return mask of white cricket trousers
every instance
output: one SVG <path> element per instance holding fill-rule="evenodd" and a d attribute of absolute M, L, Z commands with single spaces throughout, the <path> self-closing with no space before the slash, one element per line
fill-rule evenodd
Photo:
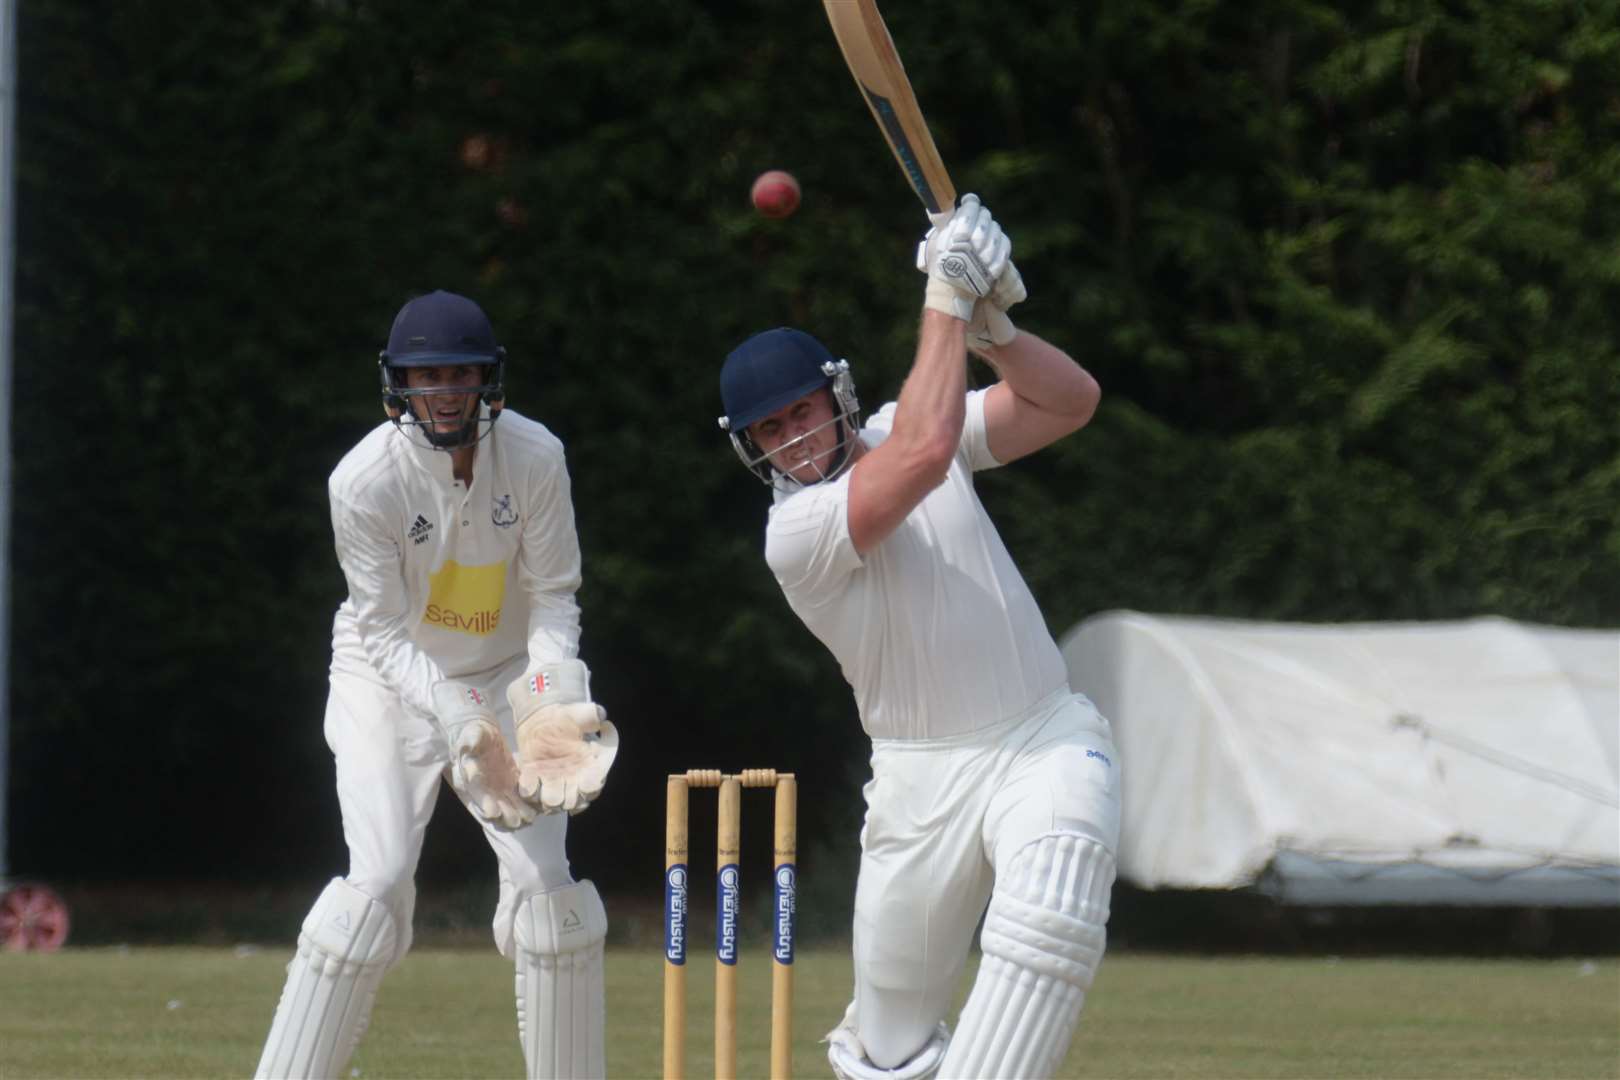
<path fill-rule="evenodd" d="M 334 755 L 344 836 L 350 856 L 348 883 L 391 908 L 401 935 L 396 961 L 409 949 L 416 891 L 414 880 L 427 827 L 449 759 L 446 744 L 434 725 L 407 712 L 394 692 L 371 675 L 333 668 L 324 726 L 325 737 Z M 565 850 L 567 814 L 544 814 L 517 831 L 501 831 L 480 820 L 483 832 L 498 861 L 499 896 L 493 922 L 494 938 L 501 953 L 511 958 L 515 912 L 526 898 L 573 882 Z M 525 670 L 527 657 L 518 657 L 487 675 L 468 680 L 489 693 L 503 731 L 513 740 L 511 711 L 505 696 L 506 684 Z"/>
<path fill-rule="evenodd" d="M 1080 833 L 1117 852 L 1120 811 L 1118 758 L 1108 724 L 1087 698 L 1064 689 L 1024 715 L 971 735 L 934 740 L 873 740 L 872 779 L 863 789 L 867 808 L 854 913 L 855 1027 L 871 1052 L 877 1040 L 893 1040 L 890 1046 L 920 1048 L 947 1013 L 958 989 L 979 919 L 985 910 L 997 874 L 1022 847 L 1044 836 Z"/>

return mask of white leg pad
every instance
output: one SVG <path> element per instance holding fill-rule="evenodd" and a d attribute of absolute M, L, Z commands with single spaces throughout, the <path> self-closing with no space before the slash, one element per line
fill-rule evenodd
<path fill-rule="evenodd" d="M 395 921 L 388 908 L 343 880 L 334 878 L 320 895 L 304 923 L 267 1041 L 255 1074 L 258 1080 L 337 1077 L 343 1070 L 363 1035 L 381 979 L 395 959 L 399 940 Z"/>
<path fill-rule="evenodd" d="M 1115 874 L 1115 857 L 1092 838 L 1074 833 L 1043 836 L 1020 850 L 994 888 L 981 937 L 982 956 L 978 974 L 939 1074 L 943 1079 L 1048 1078 L 1061 1063 L 1078 1023 L 1085 997 L 1105 949 L 1109 900 Z"/>
<path fill-rule="evenodd" d="M 875 1064 L 869 1059 L 854 1027 L 855 1005 L 851 1002 L 839 1026 L 826 1035 L 829 1063 L 837 1080 L 934 1080 L 950 1040 L 950 1031 L 942 1021 L 926 1044 L 911 1058 L 891 1069 L 886 1069 Z"/>
<path fill-rule="evenodd" d="M 605 1076 L 605 1004 L 603 952 L 608 922 L 599 894 L 591 882 L 583 881 L 530 897 L 519 906 L 514 929 L 516 949 L 516 987 L 519 1035 L 531 1080 L 596 1080 Z"/>

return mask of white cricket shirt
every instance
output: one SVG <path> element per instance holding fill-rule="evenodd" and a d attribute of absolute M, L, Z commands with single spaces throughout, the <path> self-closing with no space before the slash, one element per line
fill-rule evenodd
<path fill-rule="evenodd" d="M 930 493 L 893 533 L 863 558 L 856 552 L 848 531 L 849 471 L 836 480 L 777 495 L 766 531 L 766 558 L 794 611 L 834 655 L 854 692 L 863 727 L 873 739 L 932 739 L 974 732 L 1025 713 L 1067 685 L 1066 668 L 1033 597 L 973 489 L 972 471 L 999 466 L 986 445 L 983 390 L 968 393 L 963 436 L 944 483 Z M 870 419 L 859 435 L 868 446 L 877 446 L 889 433 L 896 404 L 889 403 Z"/>
<path fill-rule="evenodd" d="M 479 686 L 478 677 L 526 652 L 533 663 L 576 657 L 581 624 L 575 594 L 581 581 L 581 561 L 563 445 L 546 427 L 507 408 L 477 448 L 470 488 L 453 479 L 451 454 L 432 448 L 418 429 L 401 430 L 390 421 L 379 425 L 345 456 L 329 478 L 329 488 L 336 552 L 350 592 L 333 619 L 333 670 L 371 676 L 394 688 L 410 711 L 432 718 L 431 686 L 440 679 L 459 678 Z"/>

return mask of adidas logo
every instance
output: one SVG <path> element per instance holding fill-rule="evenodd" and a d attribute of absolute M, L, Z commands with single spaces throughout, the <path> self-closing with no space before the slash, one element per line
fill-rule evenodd
<path fill-rule="evenodd" d="M 418 514 L 417 518 L 408 531 L 408 538 L 415 544 L 420 544 L 427 540 L 433 528 L 432 523 L 427 520 L 424 515 Z"/>

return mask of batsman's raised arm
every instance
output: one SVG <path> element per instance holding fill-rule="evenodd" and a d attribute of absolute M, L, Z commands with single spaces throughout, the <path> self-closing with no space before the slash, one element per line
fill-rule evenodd
<path fill-rule="evenodd" d="M 962 321 L 932 309 L 925 309 L 921 321 L 919 344 L 914 365 L 899 394 L 889 437 L 857 460 L 850 477 L 848 529 L 855 551 L 863 555 L 881 543 L 944 478 L 960 439 L 964 415 L 965 369 Z"/>
<path fill-rule="evenodd" d="M 998 461 L 1006 464 L 1036 451 L 1082 428 L 1091 418 L 1100 400 L 1100 387 L 1093 377 L 1064 351 L 1028 331 L 1019 330 L 1009 343 L 990 347 L 981 352 L 1000 374 L 1000 381 L 988 390 L 985 401 L 986 438 L 989 450 Z"/>
<path fill-rule="evenodd" d="M 885 539 L 944 478 L 960 443 L 965 415 L 966 372 L 964 336 L 975 312 L 1007 265 L 1010 246 L 1000 226 L 975 194 L 963 195 L 960 206 L 927 234 L 918 250 L 917 267 L 928 275 L 914 364 L 899 393 L 888 437 L 857 460 L 850 481 L 848 528 L 855 551 L 865 555 Z"/>
<path fill-rule="evenodd" d="M 1100 388 L 1090 374 L 1059 348 L 1026 331 L 1016 328 L 1007 312 L 1028 297 L 1025 284 L 1011 257 L 1011 240 L 1007 240 L 1006 259 L 997 265 L 990 289 L 976 303 L 966 328 L 967 347 L 987 361 L 1002 379 L 985 397 L 986 445 L 998 462 L 1005 464 L 1032 453 L 1073 432 L 1088 423 L 1100 399 Z"/>

